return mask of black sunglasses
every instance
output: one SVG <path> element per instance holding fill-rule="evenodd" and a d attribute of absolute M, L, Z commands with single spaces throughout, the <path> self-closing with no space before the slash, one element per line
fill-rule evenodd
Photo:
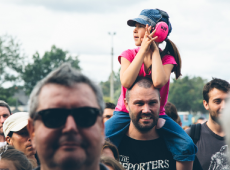
<path fill-rule="evenodd" d="M 70 115 L 72 115 L 73 116 L 75 121 L 78 126 L 83 128 L 87 128 L 95 124 L 96 120 L 98 115 L 100 115 L 100 110 L 96 108 L 88 107 L 82 107 L 78 108 L 69 109 L 61 108 L 54 108 L 50 109 L 42 110 L 36 113 L 35 121 L 40 116 L 45 126 L 49 128 L 59 128 L 65 125 L 67 117 Z"/>

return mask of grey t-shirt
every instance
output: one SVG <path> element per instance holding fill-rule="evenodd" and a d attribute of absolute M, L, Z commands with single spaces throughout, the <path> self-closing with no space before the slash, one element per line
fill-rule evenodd
<path fill-rule="evenodd" d="M 204 170 L 223 170 L 230 169 L 230 168 L 227 157 L 227 150 L 228 146 L 226 144 L 224 140 L 224 137 L 219 136 L 209 129 L 209 127 L 205 124 L 208 122 L 201 124 L 201 131 L 200 140 L 196 143 L 197 149 L 198 147 L 197 157 L 203 169 Z M 187 129 L 186 132 L 189 136 L 190 134 L 190 129 Z"/>

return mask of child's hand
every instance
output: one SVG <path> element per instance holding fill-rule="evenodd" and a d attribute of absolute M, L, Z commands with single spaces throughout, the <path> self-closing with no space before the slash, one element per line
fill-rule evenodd
<path fill-rule="evenodd" d="M 150 49 L 152 52 L 159 51 L 157 44 L 156 45 L 155 41 L 152 41 L 152 44 L 150 45 Z M 156 31 L 156 30 L 155 28 L 151 34 L 152 35 L 151 38 L 152 36 L 154 40 L 156 40 L 158 36 L 153 37 L 153 36 Z"/>
<path fill-rule="evenodd" d="M 146 25 L 146 29 L 145 34 L 143 39 L 142 37 L 142 41 L 141 48 L 146 52 L 148 52 L 150 49 L 151 44 L 155 45 L 156 47 L 156 45 L 154 41 L 156 38 L 157 40 L 157 36 L 153 38 L 153 34 L 155 33 L 155 30 L 151 33 L 150 34 L 151 26 L 148 26 L 148 24 Z"/>

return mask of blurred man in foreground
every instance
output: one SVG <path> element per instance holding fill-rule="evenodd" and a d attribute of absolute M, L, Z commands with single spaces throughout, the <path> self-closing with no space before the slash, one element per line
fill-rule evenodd
<path fill-rule="evenodd" d="M 36 169 L 45 170 L 106 170 L 105 166 L 99 163 L 102 146 L 104 143 L 104 125 L 102 115 L 104 108 L 103 96 L 99 88 L 95 85 L 86 77 L 74 69 L 69 64 L 65 64 L 55 70 L 37 84 L 31 94 L 29 102 L 29 109 L 30 117 L 28 127 L 33 144 L 37 151 L 41 166 Z"/>

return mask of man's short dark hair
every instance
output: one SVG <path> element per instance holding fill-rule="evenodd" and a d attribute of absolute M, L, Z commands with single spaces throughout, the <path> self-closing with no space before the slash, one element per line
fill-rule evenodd
<path fill-rule="evenodd" d="M 209 92 L 213 89 L 215 88 L 222 91 L 226 93 L 228 93 L 230 89 L 230 85 L 229 82 L 226 81 L 221 79 L 215 78 L 214 78 L 204 86 L 203 91 L 203 98 L 208 104 L 209 100 Z"/>
<path fill-rule="evenodd" d="M 11 110 L 9 106 L 5 101 L 1 100 L 0 101 L 0 107 L 6 107 L 8 109 L 10 114 L 12 114 Z"/>
<path fill-rule="evenodd" d="M 137 84 L 138 84 L 139 87 L 142 87 L 148 89 L 146 88 L 151 88 L 153 85 L 152 79 L 147 77 L 137 77 L 137 78 L 133 84 L 128 90 L 127 88 L 126 95 L 126 99 L 129 103 L 129 98 L 130 92 L 134 85 Z M 159 89 L 156 88 L 156 89 L 158 93 L 160 99 L 160 94 Z"/>
<path fill-rule="evenodd" d="M 115 104 L 110 102 L 106 102 L 105 105 L 105 110 L 107 108 L 111 109 L 115 109 L 116 105 Z"/>

